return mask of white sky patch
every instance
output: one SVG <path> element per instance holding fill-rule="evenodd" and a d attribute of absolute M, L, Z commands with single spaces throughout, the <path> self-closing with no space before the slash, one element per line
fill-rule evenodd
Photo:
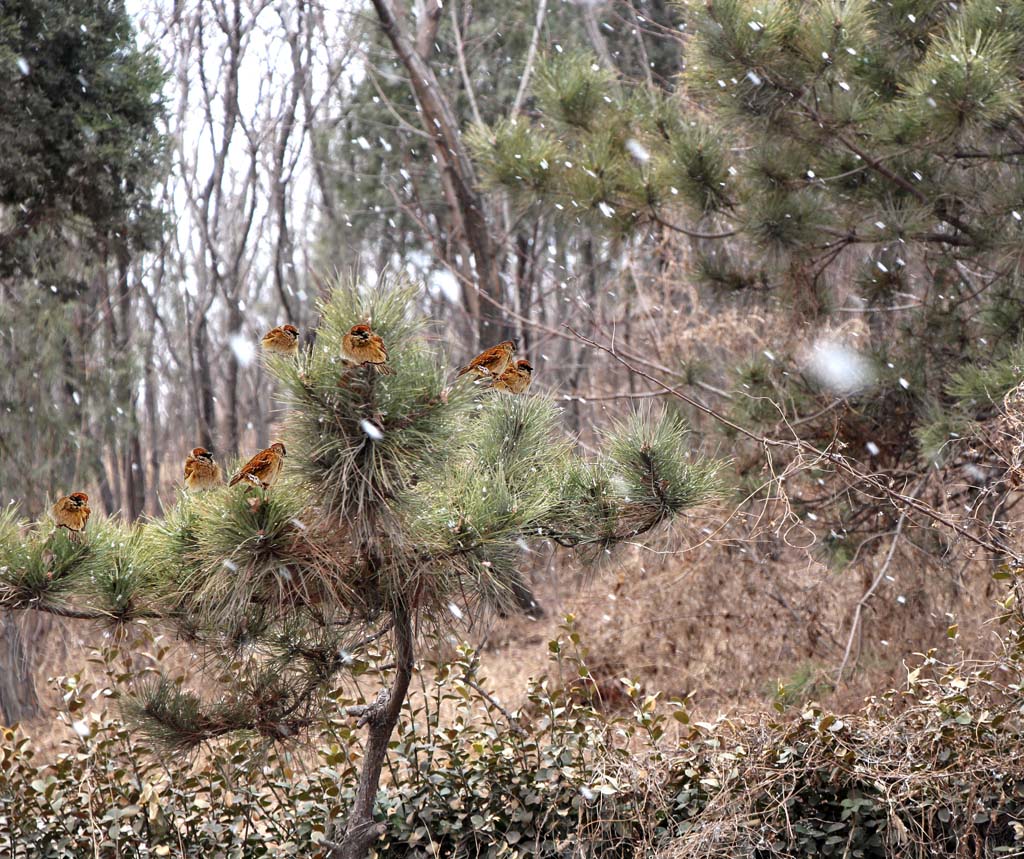
<path fill-rule="evenodd" d="M 838 395 L 847 396 L 869 387 L 875 381 L 875 373 L 870 361 L 857 351 L 844 344 L 825 339 L 816 342 L 809 352 L 806 359 L 806 370 L 820 385 Z"/>
<path fill-rule="evenodd" d="M 461 620 L 464 616 L 462 610 L 453 602 L 448 603 L 448 608 L 450 612 L 456 619 Z"/>
<path fill-rule="evenodd" d="M 19 55 L 16 62 L 19 70 L 23 76 L 27 76 L 30 72 L 30 68 L 29 64 L 25 58 Z"/>
<path fill-rule="evenodd" d="M 372 441 L 379 441 L 384 438 L 384 434 L 378 426 L 369 420 L 364 418 L 360 422 L 360 428 Z"/>
<path fill-rule="evenodd" d="M 240 333 L 230 336 L 229 344 L 239 364 L 246 367 L 252 364 L 256 356 L 256 350 L 255 346 L 250 339 Z"/>

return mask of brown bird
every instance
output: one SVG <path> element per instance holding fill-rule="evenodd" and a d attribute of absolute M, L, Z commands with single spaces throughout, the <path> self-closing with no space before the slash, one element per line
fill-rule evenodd
<path fill-rule="evenodd" d="M 507 368 L 513 355 L 517 349 L 516 341 L 508 340 L 488 349 L 478 355 L 467 365 L 459 371 L 458 378 L 468 373 L 473 373 L 479 377 L 487 377 L 498 378 Z"/>
<path fill-rule="evenodd" d="M 373 332 L 367 324 L 359 324 L 352 327 L 349 332 L 343 337 L 341 351 L 342 357 L 348 366 L 359 366 L 372 365 L 378 373 L 385 375 L 394 374 L 394 370 L 386 364 L 389 358 L 388 351 L 381 337 Z"/>
<path fill-rule="evenodd" d="M 531 384 L 533 368 L 527 359 L 520 359 L 508 367 L 493 383 L 492 387 L 496 390 L 503 391 L 514 394 L 523 394 Z"/>
<path fill-rule="evenodd" d="M 57 500 L 52 509 L 52 513 L 57 525 L 68 530 L 70 539 L 78 540 L 85 527 L 91 512 L 88 506 L 88 495 L 81 492 L 76 492 Z"/>
<path fill-rule="evenodd" d="M 293 356 L 297 354 L 299 349 L 299 332 L 295 326 L 289 324 L 273 328 L 264 335 L 261 341 L 262 347 L 269 352 Z"/>
<path fill-rule="evenodd" d="M 281 442 L 276 442 L 268 448 L 260 452 L 247 462 L 231 480 L 228 486 L 233 486 L 244 479 L 265 489 L 270 488 L 276 480 L 281 470 L 286 452 L 285 447 Z"/>
<path fill-rule="evenodd" d="M 222 472 L 220 466 L 214 461 L 212 453 L 204 448 L 197 446 L 185 460 L 184 469 L 184 481 L 187 488 L 193 491 L 200 491 L 210 489 L 222 484 Z"/>

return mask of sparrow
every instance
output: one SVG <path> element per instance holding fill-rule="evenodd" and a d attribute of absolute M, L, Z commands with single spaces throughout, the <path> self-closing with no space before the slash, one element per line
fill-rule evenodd
<path fill-rule="evenodd" d="M 244 479 L 265 489 L 270 488 L 279 476 L 286 453 L 285 447 L 281 442 L 276 442 L 268 448 L 260 452 L 250 459 L 230 481 L 228 486 L 233 486 Z"/>
<path fill-rule="evenodd" d="M 378 373 L 385 375 L 395 374 L 393 368 L 387 365 L 389 355 L 381 337 L 373 332 L 367 324 L 357 324 L 342 338 L 341 355 L 348 366 L 359 366 L 372 365 Z"/>
<path fill-rule="evenodd" d="M 269 352 L 293 356 L 297 354 L 299 349 L 298 339 L 299 335 L 298 329 L 292 325 L 288 324 L 283 326 L 275 327 L 268 331 L 261 340 L 262 347 Z"/>
<path fill-rule="evenodd" d="M 57 500 L 52 509 L 52 513 L 57 525 L 68 530 L 70 539 L 78 540 L 85 527 L 91 511 L 88 505 L 88 495 L 81 492 L 76 492 Z"/>
<path fill-rule="evenodd" d="M 507 368 L 513 355 L 517 349 L 516 341 L 508 340 L 488 349 L 478 355 L 458 372 L 458 378 L 468 373 L 473 373 L 479 377 L 487 377 L 498 378 Z"/>
<path fill-rule="evenodd" d="M 531 384 L 533 368 L 527 359 L 520 359 L 508 367 L 492 384 L 493 389 L 515 394 L 523 394 Z"/>
<path fill-rule="evenodd" d="M 187 488 L 193 491 L 201 491 L 219 486 L 222 482 L 222 474 L 220 466 L 214 461 L 212 453 L 204 448 L 197 446 L 185 460 L 184 469 L 184 481 Z"/>

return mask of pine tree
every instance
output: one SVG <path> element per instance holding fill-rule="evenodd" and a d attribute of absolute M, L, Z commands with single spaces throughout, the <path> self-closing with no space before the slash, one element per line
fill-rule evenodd
<path fill-rule="evenodd" d="M 740 294 L 801 322 L 864 320 L 875 384 L 854 394 L 825 390 L 803 371 L 794 353 L 758 357 L 732 377 L 733 387 L 765 398 L 739 397 L 734 418 L 763 425 L 812 415 L 843 398 L 844 408 L 824 419 L 800 421 L 800 436 L 821 445 L 837 439 L 879 467 L 915 468 L 949 455 L 1020 378 L 1020 334 L 1024 313 L 1021 247 L 1024 236 L 1024 88 L 1024 6 L 990 0 L 940 4 L 931 0 L 808 0 L 804 2 L 684 2 L 687 35 L 679 93 L 670 94 L 612 75 L 589 54 L 549 55 L 535 80 L 538 115 L 476 129 L 473 149 L 492 187 L 505 189 L 519 208 L 554 212 L 581 228 L 625 237 L 674 231 L 688 243 L 691 277 L 725 303 Z"/>
<path fill-rule="evenodd" d="M 167 680 L 158 680 L 126 697 L 126 713 L 163 748 L 183 752 L 228 733 L 251 732 L 270 740 L 288 740 L 315 723 L 328 692 L 359 658 L 362 647 L 391 633 L 394 659 L 391 682 L 372 703 L 349 710 L 370 731 L 359 786 L 346 824 L 327 827 L 338 857 L 363 856 L 378 833 L 373 806 L 387 745 L 412 678 L 418 634 L 509 605 L 522 542 L 554 541 L 594 564 L 615 544 L 639 537 L 716 493 L 717 465 L 690 452 L 679 420 L 641 412 L 608 430 L 602 458 L 582 458 L 560 430 L 558 411 L 547 398 L 487 392 L 465 378 L 449 387 L 449 370 L 423 337 L 425 321 L 414 313 L 418 289 L 386 278 L 371 288 L 340 284 L 323 307 L 314 346 L 297 358 L 268 358 L 288 408 L 282 433 L 288 454 L 283 479 L 270 490 L 240 485 L 180 497 L 164 518 L 133 528 L 97 516 L 84 542 L 73 542 L 46 521 L 25 524 L 8 509 L 0 522 L 0 609 L 33 609 L 120 626 L 144 618 L 173 628 L 193 646 L 225 688 L 218 700 L 207 700 Z M 395 375 L 380 376 L 371 368 L 346 369 L 338 358 L 341 338 L 351 325 L 368 319 L 388 344 Z"/>
<path fill-rule="evenodd" d="M 457 241 L 459 227 L 446 206 L 441 172 L 437 169 L 407 77 L 393 49 L 375 21 L 365 19 L 365 49 L 372 59 L 372 69 L 338 107 L 345 117 L 331 141 L 333 177 L 330 198 L 338 207 L 322 229 L 322 254 L 326 265 L 343 266 L 370 256 L 380 267 L 398 258 L 411 262 L 428 275 L 439 264 L 437 251 Z M 462 129 L 478 121 L 493 123 L 513 111 L 528 59 L 536 17 L 536 3 L 532 2 L 452 4 L 425 9 L 422 15 L 438 15 L 423 57 L 431 65 Z M 610 14 L 601 29 L 610 57 L 627 74 L 644 75 L 645 59 L 653 78 L 664 83 L 677 67 L 679 47 L 675 41 L 641 36 Z M 580 17 L 588 13 L 575 4 L 546 4 L 541 44 L 572 52 L 581 50 L 588 42 Z M 679 14 L 673 5 L 657 0 L 642 7 L 646 17 L 660 27 L 675 27 Z M 531 109 L 524 90 L 520 108 Z"/>

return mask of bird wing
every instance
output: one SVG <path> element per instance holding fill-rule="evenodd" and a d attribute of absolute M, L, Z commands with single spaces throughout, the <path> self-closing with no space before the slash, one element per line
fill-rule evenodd
<path fill-rule="evenodd" d="M 262 451 L 249 460 L 236 475 L 232 479 L 228 486 L 233 486 L 241 480 L 250 477 L 260 477 L 268 468 L 272 468 L 276 457 L 275 451 L 268 449 Z"/>
<path fill-rule="evenodd" d="M 481 353 L 471 360 L 470 363 L 460 370 L 458 376 L 462 375 L 487 364 L 499 357 L 503 351 L 501 346 L 494 346 Z"/>

